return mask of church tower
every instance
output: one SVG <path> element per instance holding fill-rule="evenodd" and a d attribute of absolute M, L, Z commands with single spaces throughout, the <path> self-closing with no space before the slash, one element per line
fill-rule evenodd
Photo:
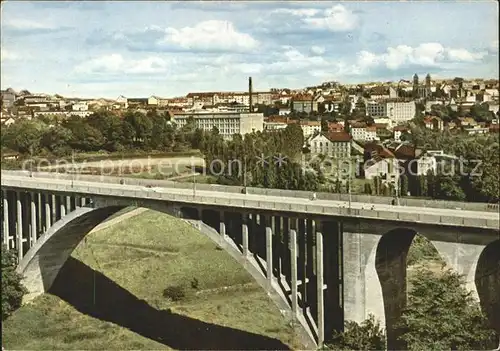
<path fill-rule="evenodd" d="M 412 93 L 415 98 L 418 98 L 419 96 L 419 78 L 417 74 L 415 73 L 413 77 L 413 88 Z"/>
<path fill-rule="evenodd" d="M 425 97 L 429 97 L 431 94 L 431 77 L 429 73 L 426 75 L 425 82 Z"/>

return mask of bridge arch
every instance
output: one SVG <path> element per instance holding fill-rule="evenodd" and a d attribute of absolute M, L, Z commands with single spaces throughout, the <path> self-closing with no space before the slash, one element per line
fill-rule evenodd
<path fill-rule="evenodd" d="M 29 292 L 26 296 L 27 301 L 49 290 L 64 264 L 78 245 L 92 229 L 114 214 L 131 205 L 123 203 L 98 199 L 91 207 L 80 207 L 69 213 L 53 224 L 37 241 L 22 258 L 17 268 L 18 272 L 24 276 L 23 282 Z M 208 237 L 237 261 L 253 278 L 264 290 L 285 317 L 291 319 L 293 315 L 287 300 L 282 291 L 268 281 L 260 266 L 251 263 L 243 254 L 240 245 L 242 240 L 238 240 L 242 233 L 242 225 L 246 219 L 244 215 L 236 212 L 224 213 L 212 208 L 200 209 L 187 206 L 183 207 L 176 207 L 168 204 L 151 202 L 133 204 L 134 206 L 143 207 L 173 216 L 185 220 Z M 297 334 L 306 347 L 314 347 L 316 341 L 304 322 L 298 317 Z M 231 236 L 232 240 L 227 240 L 226 234 Z"/>
<path fill-rule="evenodd" d="M 382 290 L 384 306 L 387 341 L 388 349 L 405 349 L 405 343 L 399 340 L 400 332 L 395 326 L 402 314 L 407 302 L 407 256 L 411 245 L 417 233 L 414 229 L 402 227 L 391 230 L 382 236 L 377 246 L 375 260 L 375 266 Z"/>
<path fill-rule="evenodd" d="M 500 296 L 498 292 L 500 291 L 500 239 L 489 243 L 480 254 L 477 265 L 475 275 L 475 283 L 479 298 L 480 304 L 494 330 L 500 335 Z"/>

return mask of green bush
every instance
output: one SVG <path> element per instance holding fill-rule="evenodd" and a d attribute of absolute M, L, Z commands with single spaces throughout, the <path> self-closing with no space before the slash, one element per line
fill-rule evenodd
<path fill-rule="evenodd" d="M 1 254 L 2 270 L 2 290 L 1 294 L 2 298 L 2 321 L 12 314 L 15 310 L 21 306 L 23 296 L 27 291 L 21 282 L 22 276 L 15 271 L 17 264 L 17 257 L 14 251 L 8 249 L 2 244 Z"/>
<path fill-rule="evenodd" d="M 193 278 L 191 282 L 191 288 L 197 290 L 198 290 L 199 286 L 199 282 L 197 278 Z"/>
<path fill-rule="evenodd" d="M 374 316 L 370 314 L 368 319 L 359 324 L 353 321 L 345 321 L 345 332 L 340 332 L 334 331 L 331 342 L 326 344 L 324 348 L 326 350 L 382 350 L 386 349 L 386 339 L 384 330 L 380 325 L 379 321 L 375 320 Z"/>
<path fill-rule="evenodd" d="M 176 302 L 183 300 L 186 296 L 186 289 L 184 286 L 180 285 L 174 285 L 166 288 L 163 292 L 163 297 L 168 298 L 173 301 Z"/>

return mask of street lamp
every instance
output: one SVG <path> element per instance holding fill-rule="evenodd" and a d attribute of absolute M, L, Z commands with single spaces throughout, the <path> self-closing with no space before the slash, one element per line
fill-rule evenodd
<path fill-rule="evenodd" d="M 247 191 L 246 186 L 247 188 L 246 181 L 246 154 L 244 157 L 243 174 L 243 180 L 244 192 L 246 195 Z"/>
<path fill-rule="evenodd" d="M 71 186 L 73 189 L 74 185 L 74 175 L 75 171 L 74 154 L 74 150 L 72 150 L 72 159 L 71 176 Z"/>
<path fill-rule="evenodd" d="M 194 165 L 193 168 L 193 174 L 192 172 L 193 176 L 193 197 L 197 196 L 196 195 L 196 169 Z"/>
<path fill-rule="evenodd" d="M 33 177 L 33 146 L 30 146 L 30 177 Z"/>

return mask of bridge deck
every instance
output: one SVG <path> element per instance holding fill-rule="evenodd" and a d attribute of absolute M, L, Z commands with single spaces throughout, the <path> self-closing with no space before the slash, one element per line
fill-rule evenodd
<path fill-rule="evenodd" d="M 499 230 L 499 214 L 492 212 L 470 211 L 464 210 L 401 206 L 352 202 L 350 209 L 348 202 L 328 200 L 311 200 L 303 198 L 248 194 L 230 193 L 202 190 L 170 188 L 147 188 L 143 186 L 73 180 L 8 175 L 2 174 L 1 182 L 2 186 L 29 190 L 34 189 L 45 191 L 65 192 L 75 194 L 97 195 L 120 198 L 153 199 L 185 203 L 234 207 L 253 209 L 295 212 L 310 214 L 353 216 L 366 218 L 417 222 L 431 224 L 461 226 Z"/>

